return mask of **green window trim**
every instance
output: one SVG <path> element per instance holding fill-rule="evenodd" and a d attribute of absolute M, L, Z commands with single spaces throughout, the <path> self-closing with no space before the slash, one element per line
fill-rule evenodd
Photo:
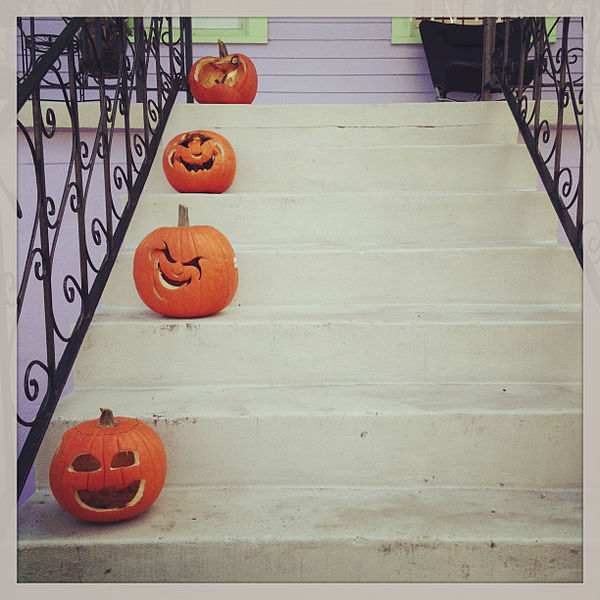
<path fill-rule="evenodd" d="M 391 44 L 421 44 L 422 42 L 415 17 L 392 17 L 392 25 Z M 557 19 L 557 17 L 546 17 L 546 26 L 549 31 Z M 557 29 L 555 26 L 550 36 L 550 42 L 555 42 L 557 38 Z"/>
<path fill-rule="evenodd" d="M 217 39 L 221 39 L 227 44 L 245 43 L 246 44 L 264 44 L 268 43 L 268 19 L 260 17 L 248 17 L 240 19 L 242 25 L 238 28 L 215 29 L 211 28 L 192 28 L 192 43 L 217 43 Z M 133 31 L 133 18 L 129 18 L 128 23 Z M 178 35 L 179 28 L 173 27 L 174 35 Z M 173 25 L 178 24 L 178 19 L 173 19 Z"/>
<path fill-rule="evenodd" d="M 415 17 L 396 17 L 392 19 L 392 25 L 391 44 L 421 44 L 422 42 L 418 28 L 415 23 Z"/>

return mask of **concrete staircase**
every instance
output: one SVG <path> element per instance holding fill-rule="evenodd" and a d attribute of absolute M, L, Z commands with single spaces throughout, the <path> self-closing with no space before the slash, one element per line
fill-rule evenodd
<path fill-rule="evenodd" d="M 582 581 L 582 496 L 581 272 L 571 250 L 556 244 L 556 222 L 548 199 L 536 190 L 536 175 L 505 104 L 495 102 L 370 106 L 177 106 L 163 140 L 193 128 L 223 132 L 236 150 L 238 166 L 234 185 L 223 195 L 178 195 L 171 190 L 156 164 L 74 371 L 75 390 L 60 403 L 35 465 L 38 491 L 19 511 L 19 581 L 26 582 L 555 582 Z M 169 465 L 166 486 L 154 506 L 134 520 L 101 526 L 73 519 L 56 504 L 46 483 L 50 459 L 65 429 L 98 415 L 101 406 L 110 406 L 117 415 L 142 417 L 155 427 L 166 446 Z M 153 228 L 176 223 L 177 204 L 189 205 L 191 224 L 211 224 L 227 235 L 237 253 L 240 278 L 238 293 L 229 307 L 215 316 L 193 320 L 168 319 L 152 313 L 138 299 L 131 276 L 133 252 L 140 239 Z"/>

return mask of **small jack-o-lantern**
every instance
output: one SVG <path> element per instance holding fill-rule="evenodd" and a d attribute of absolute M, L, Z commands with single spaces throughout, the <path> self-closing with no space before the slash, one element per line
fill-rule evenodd
<path fill-rule="evenodd" d="M 114 418 L 110 409 L 101 409 L 101 417 L 75 426 L 65 432 L 51 462 L 49 480 L 52 492 L 58 503 L 70 514 L 82 520 L 100 522 L 114 522 L 132 518 L 140 514 L 153 504 L 161 492 L 165 480 L 167 467 L 165 450 L 159 436 L 149 425 L 137 419 L 124 417 Z"/>
<path fill-rule="evenodd" d="M 219 57 L 206 56 L 200 59 L 192 65 L 188 78 L 191 92 L 196 101 L 200 103 L 229 104 L 248 104 L 252 103 L 257 93 L 258 79 L 255 66 L 247 56 L 240 54 L 229 54 L 225 45 L 222 41 L 218 39 L 219 51 Z"/>
<path fill-rule="evenodd" d="M 136 288 L 142 301 L 155 312 L 167 316 L 192 318 L 213 314 L 228 306 L 237 290 L 238 280 L 237 261 L 232 247 L 225 235 L 215 228 L 207 225 L 189 226 L 187 206 L 180 205 L 178 227 L 161 227 L 148 234 L 139 244 L 134 254 L 133 275 Z"/>
<path fill-rule="evenodd" d="M 234 179 L 236 167 L 236 159 L 234 151 L 229 142 L 222 136 L 214 132 L 197 130 L 184 133 L 176 136 L 168 143 L 163 154 L 163 170 L 167 179 L 173 188 L 179 192 L 202 193 L 221 193 L 230 187 Z"/>

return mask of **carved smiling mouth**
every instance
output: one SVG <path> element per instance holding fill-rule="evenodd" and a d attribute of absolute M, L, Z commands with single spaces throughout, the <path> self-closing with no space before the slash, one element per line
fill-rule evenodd
<path fill-rule="evenodd" d="M 86 490 L 77 490 L 75 493 L 75 498 L 78 503 L 85 508 L 101 511 L 119 510 L 137 504 L 142 497 L 145 485 L 145 480 L 137 480 L 132 482 L 124 488 L 109 487 L 93 492 Z"/>
<path fill-rule="evenodd" d="M 160 268 L 158 267 L 160 278 L 162 285 L 168 289 L 176 289 L 183 286 L 191 283 L 191 277 L 186 280 L 178 280 L 172 279 L 166 276 Z"/>

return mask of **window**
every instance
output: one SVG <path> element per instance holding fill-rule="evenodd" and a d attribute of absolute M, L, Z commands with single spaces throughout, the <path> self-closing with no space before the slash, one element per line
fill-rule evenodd
<path fill-rule="evenodd" d="M 197 43 L 216 43 L 220 37 L 226 44 L 245 43 L 266 44 L 268 40 L 268 23 L 267 18 L 253 17 L 240 18 L 234 17 L 192 17 L 192 42 Z M 173 19 L 173 27 L 177 30 L 178 19 Z M 129 18 L 129 24 L 133 29 L 133 20 Z M 145 24 L 150 20 L 145 18 Z"/>

